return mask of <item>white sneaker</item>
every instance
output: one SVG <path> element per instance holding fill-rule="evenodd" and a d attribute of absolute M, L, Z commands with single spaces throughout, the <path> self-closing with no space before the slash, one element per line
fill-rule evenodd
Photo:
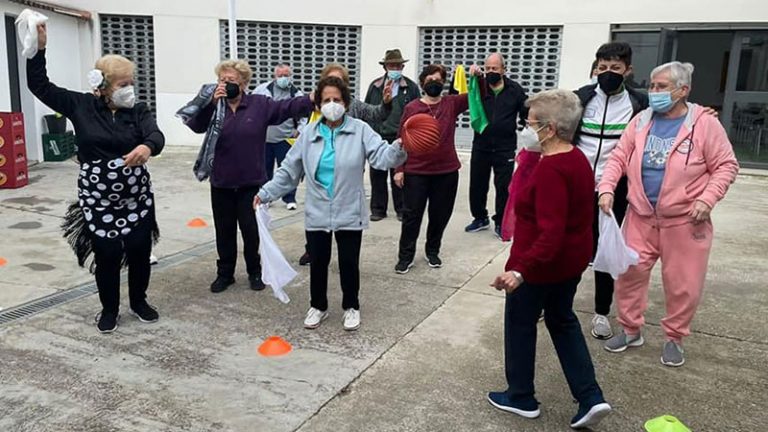
<path fill-rule="evenodd" d="M 344 329 L 347 331 L 354 331 L 360 328 L 360 314 L 359 310 L 354 309 L 350 308 L 350 309 L 345 310 L 343 320 Z"/>
<path fill-rule="evenodd" d="M 286 209 L 292 211 L 297 209 L 297 203 L 293 202 L 291 202 L 286 204 Z"/>
<path fill-rule="evenodd" d="M 591 335 L 596 338 L 603 340 L 610 339 L 613 335 L 611 325 L 609 319 L 603 315 L 595 314 L 591 322 L 592 326 Z"/>
<path fill-rule="evenodd" d="M 153 254 L 151 254 L 149 259 L 150 265 L 154 265 L 158 263 L 158 261 L 157 257 Z"/>
<path fill-rule="evenodd" d="M 321 311 L 313 307 L 311 307 L 307 312 L 304 324 L 305 329 L 315 329 L 319 327 L 322 321 L 324 321 L 328 316 L 328 311 Z"/>

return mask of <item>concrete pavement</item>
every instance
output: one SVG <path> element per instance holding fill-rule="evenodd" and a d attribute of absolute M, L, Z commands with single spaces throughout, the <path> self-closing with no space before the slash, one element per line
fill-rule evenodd
<path fill-rule="evenodd" d="M 491 408 L 485 400 L 485 392 L 504 388 L 502 337 L 503 296 L 486 286 L 501 269 L 509 249 L 488 232 L 465 234 L 462 227 L 470 220 L 467 205 L 468 170 L 463 170 L 456 209 L 444 241 L 444 269 L 429 269 L 421 259 L 407 276 L 393 274 L 399 226 L 393 216 L 375 224 L 364 235 L 361 270 L 363 327 L 356 334 L 342 331 L 337 266 L 332 262 L 329 286 L 331 317 L 317 332 L 304 330 L 301 324 L 308 300 L 308 268 L 303 267 L 287 291 L 293 302 L 283 306 L 267 292 L 250 292 L 243 268 L 238 268 L 238 284 L 218 296 L 207 290 L 215 269 L 212 228 L 190 229 L 184 223 L 195 216 L 211 222 L 206 185 L 195 182 L 190 174 L 193 150 L 171 148 L 152 165 L 163 238 L 156 250 L 162 262 L 153 274 L 149 300 L 161 309 L 161 322 L 146 326 L 124 313 L 117 334 L 98 335 L 92 317 L 99 310 L 97 296 L 88 296 L 0 326 L 0 431 L 471 431 L 565 431 L 575 409 L 544 326 L 540 330 L 537 367 L 537 390 L 543 413 L 539 420 L 524 420 Z M 764 316 L 768 316 L 768 296 L 762 286 L 766 271 L 768 178 L 742 175 L 715 213 L 715 241 L 706 291 L 686 347 L 687 364 L 676 370 L 658 363 L 663 338 L 658 323 L 664 309 L 658 274 L 653 275 L 645 346 L 620 355 L 605 352 L 598 340 L 588 340 L 601 386 L 616 410 L 599 428 L 604 431 L 641 431 L 644 421 L 662 414 L 678 415 L 693 431 L 759 431 L 767 426 L 768 340 Z M 0 255 L 9 261 L 0 271 L 0 307 L 8 308 L 47 294 L 56 294 L 90 281 L 90 275 L 76 268 L 73 256 L 56 230 L 66 202 L 74 194 L 75 167 L 62 164 L 44 164 L 32 169 L 33 185 L 16 191 L 0 191 Z M 273 211 L 280 227 L 273 234 L 286 255 L 295 262 L 303 249 L 302 218 L 278 206 Z M 295 351 L 282 358 L 262 358 L 255 350 L 263 339 L 276 333 L 292 343 Z M 592 278 L 586 273 L 577 297 L 577 310 L 585 330 L 591 317 Z"/>

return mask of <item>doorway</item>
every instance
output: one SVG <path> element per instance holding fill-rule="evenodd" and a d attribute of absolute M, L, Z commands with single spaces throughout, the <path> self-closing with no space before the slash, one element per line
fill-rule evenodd
<path fill-rule="evenodd" d="M 768 29 L 748 30 L 685 27 L 681 25 L 650 29 L 614 29 L 613 40 L 629 43 L 633 49 L 633 65 L 635 72 L 629 83 L 647 89 L 651 71 L 655 66 L 674 60 L 692 63 L 695 67 L 692 84 L 691 101 L 716 109 L 733 145 L 737 157 L 742 165 L 768 168 Z"/>

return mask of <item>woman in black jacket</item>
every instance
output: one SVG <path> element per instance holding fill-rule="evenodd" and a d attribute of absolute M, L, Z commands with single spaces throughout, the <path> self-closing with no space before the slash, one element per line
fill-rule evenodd
<path fill-rule="evenodd" d="M 128 265 L 130 308 L 139 320 L 146 323 L 158 321 L 159 314 L 145 299 L 150 277 L 150 255 L 153 243 L 159 235 L 155 214 L 154 198 L 149 173 L 145 165 L 149 158 L 160 153 L 164 145 L 164 138 L 146 104 L 135 102 L 133 87 L 135 65 L 124 57 L 113 55 L 102 56 L 87 77 L 94 93 L 82 93 L 60 88 L 50 82 L 46 70 L 45 50 L 47 35 L 45 26 L 41 24 L 38 28 L 38 54 L 27 62 L 27 79 L 30 90 L 42 103 L 72 120 L 78 140 L 78 157 L 81 167 L 78 183 L 78 201 L 70 206 L 63 225 L 65 235 L 76 254 L 80 265 L 84 266 L 90 255 L 95 255 L 89 267 L 94 274 L 103 310 L 96 316 L 98 330 L 103 333 L 112 333 L 118 326 L 120 271 L 124 264 Z"/>

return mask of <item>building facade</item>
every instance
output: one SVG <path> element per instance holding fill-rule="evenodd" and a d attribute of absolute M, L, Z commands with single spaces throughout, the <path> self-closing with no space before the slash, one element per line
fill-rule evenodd
<path fill-rule="evenodd" d="M 500 51 L 506 56 L 510 76 L 531 92 L 553 87 L 576 88 L 588 82 L 591 63 L 598 45 L 611 40 L 627 41 L 635 51 L 633 84 L 646 87 L 652 67 L 670 60 L 691 61 L 696 67 L 691 100 L 716 108 L 742 163 L 768 163 L 768 2 L 761 0 L 679 0 L 675 2 L 656 0 L 630 3 L 601 0 L 552 0 L 546 3 L 493 0 L 391 0 L 385 3 L 363 0 L 292 1 L 286 4 L 240 0 L 236 2 L 238 57 L 248 59 L 255 71 L 253 86 L 270 79 L 275 63 L 291 63 L 297 86 L 309 91 L 323 65 L 334 60 L 350 67 L 354 92 L 363 97 L 370 82 L 384 72 L 378 63 L 387 49 L 399 47 L 408 60 L 404 74 L 414 79 L 421 65 L 434 61 L 452 67 L 480 62 L 489 52 Z M 74 89 L 86 90 L 85 75 L 100 54 L 123 53 L 138 64 L 137 86 L 140 98 L 151 104 L 170 145 L 197 145 L 201 139 L 186 129 L 173 113 L 196 93 L 201 84 L 215 80 L 213 66 L 230 52 L 227 0 L 152 1 L 72 0 L 45 2 L 0 0 L 0 9 L 4 16 L 0 30 L 6 50 L 0 59 L 0 111 L 21 109 L 27 118 L 30 160 L 41 159 L 42 115 L 50 113 L 30 95 L 24 83 L 24 64 L 14 49 L 13 19 L 24 7 L 33 6 L 64 10 L 41 10 L 49 16 L 49 73 L 54 83 Z M 462 120 L 459 143 L 463 148 L 470 145 L 467 121 Z"/>

